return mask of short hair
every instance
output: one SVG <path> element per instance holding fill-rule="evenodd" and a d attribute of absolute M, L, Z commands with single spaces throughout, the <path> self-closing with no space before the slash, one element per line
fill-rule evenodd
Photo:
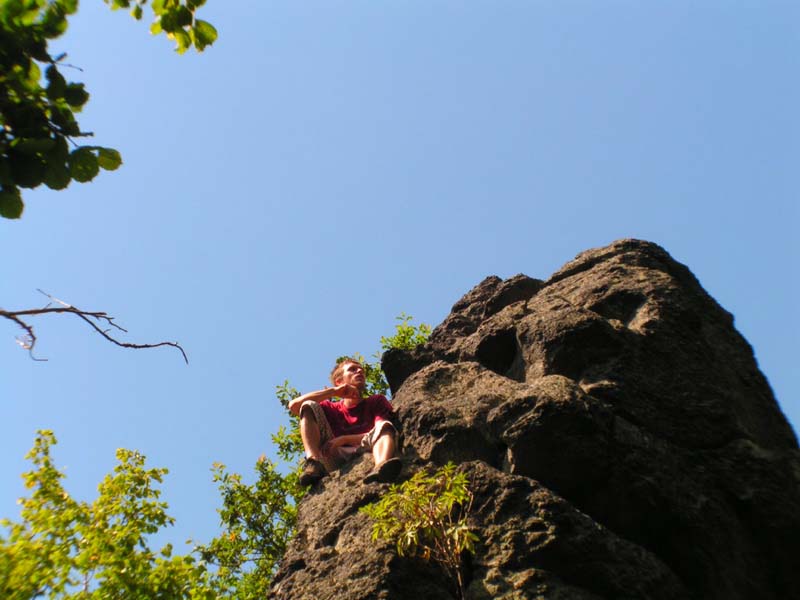
<path fill-rule="evenodd" d="M 330 375 L 330 379 L 333 385 L 336 386 L 336 380 L 341 376 L 343 371 L 346 364 L 353 363 L 359 365 L 363 370 L 364 368 L 363 364 L 359 361 L 350 357 L 340 357 L 337 362 Z"/>

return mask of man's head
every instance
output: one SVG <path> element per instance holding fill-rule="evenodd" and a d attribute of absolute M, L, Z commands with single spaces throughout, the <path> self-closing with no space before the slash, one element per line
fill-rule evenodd
<path fill-rule="evenodd" d="M 331 373 L 330 379 L 334 386 L 345 384 L 351 384 L 362 390 L 366 387 L 365 371 L 361 363 L 353 359 L 346 357 L 337 363 Z"/>

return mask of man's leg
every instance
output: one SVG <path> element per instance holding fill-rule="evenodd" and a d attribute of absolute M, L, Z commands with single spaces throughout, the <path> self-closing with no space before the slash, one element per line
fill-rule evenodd
<path fill-rule="evenodd" d="M 373 445 L 372 452 L 376 466 L 379 466 L 387 460 L 394 457 L 396 452 L 396 446 L 393 429 L 386 427 Z"/>
<path fill-rule="evenodd" d="M 396 479 L 402 468 L 402 461 L 396 456 L 397 452 L 396 430 L 389 422 L 379 425 L 377 430 L 372 430 L 369 441 L 375 463 L 374 469 L 364 479 L 364 483 L 379 482 L 390 482 Z M 377 438 L 371 437 L 377 434 Z"/>
<path fill-rule="evenodd" d="M 313 401 L 308 401 L 301 406 L 300 413 L 300 432 L 306 455 L 306 462 L 300 477 L 300 484 L 305 486 L 313 484 L 323 478 L 328 470 L 328 466 L 320 446 L 331 437 L 330 429 L 321 407 Z"/>
<path fill-rule="evenodd" d="M 307 458 L 311 458 L 319 460 L 321 456 L 320 445 L 320 430 L 316 420 L 311 409 L 305 406 L 301 407 L 300 416 L 300 432 L 306 455 Z"/>

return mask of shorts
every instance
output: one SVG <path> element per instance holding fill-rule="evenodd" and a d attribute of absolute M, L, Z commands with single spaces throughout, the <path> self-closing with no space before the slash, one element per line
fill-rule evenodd
<path fill-rule="evenodd" d="M 335 470 L 343 464 L 357 455 L 371 450 L 378 439 L 384 432 L 390 431 L 397 435 L 396 429 L 390 421 L 381 420 L 371 430 L 364 434 L 360 446 L 341 446 L 328 452 L 323 449 L 326 443 L 335 437 L 325 415 L 323 408 L 316 402 L 310 400 L 303 403 L 300 410 L 301 415 L 305 409 L 310 410 L 320 432 L 320 442 L 321 454 L 320 461 L 325 467 L 328 472 Z"/>

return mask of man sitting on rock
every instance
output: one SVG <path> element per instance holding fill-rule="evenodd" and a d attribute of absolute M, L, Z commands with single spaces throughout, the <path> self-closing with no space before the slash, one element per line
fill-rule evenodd
<path fill-rule="evenodd" d="M 288 407 L 292 414 L 300 416 L 300 431 L 306 454 L 306 462 L 300 478 L 301 485 L 312 485 L 362 450 L 371 450 L 375 461 L 375 468 L 364 478 L 364 483 L 393 481 L 399 474 L 402 464 L 396 453 L 396 442 L 397 432 L 390 420 L 393 414 L 392 406 L 383 395 L 373 395 L 366 398 L 361 397 L 366 385 L 364 367 L 357 361 L 347 357 L 335 366 L 331 374 L 332 387 L 304 394 L 290 401 Z M 335 397 L 342 398 L 338 401 L 331 401 Z"/>

